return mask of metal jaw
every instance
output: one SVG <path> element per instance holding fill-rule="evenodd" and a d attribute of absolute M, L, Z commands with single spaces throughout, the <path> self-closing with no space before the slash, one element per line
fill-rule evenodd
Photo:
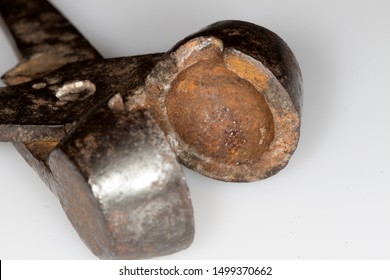
<path fill-rule="evenodd" d="M 0 0 L 0 11 L 21 55 L 21 62 L 2 77 L 9 86 L 0 89 L 0 141 L 13 141 L 17 149 L 38 173 L 58 198 L 71 222 L 87 246 L 100 258 L 117 259 L 150 258 L 176 252 L 190 246 L 194 236 L 193 212 L 188 189 L 178 161 L 201 174 L 220 180 L 245 182 L 263 179 L 275 174 L 287 165 L 298 144 L 302 102 L 302 77 L 297 61 L 286 43 L 273 32 L 251 23 L 239 21 L 224 21 L 215 23 L 184 39 L 165 54 L 154 54 L 105 60 L 72 25 L 47 1 Z"/>
<path fill-rule="evenodd" d="M 141 86 L 149 71 L 161 56 L 160 54 L 104 60 L 73 26 L 47 1 L 9 1 L 1 0 L 0 11 L 13 36 L 22 58 L 19 64 L 2 77 L 11 86 L 0 89 L 0 141 L 14 141 L 17 149 L 40 175 L 59 200 L 72 224 L 90 250 L 100 258 L 115 259 L 132 259 L 149 258 L 173 253 L 190 246 L 194 235 L 193 211 L 189 194 L 182 171 L 161 130 L 141 103 L 135 101 L 136 89 Z"/>

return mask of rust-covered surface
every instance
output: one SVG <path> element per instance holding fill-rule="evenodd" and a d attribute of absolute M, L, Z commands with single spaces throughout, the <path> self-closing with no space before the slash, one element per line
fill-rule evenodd
<path fill-rule="evenodd" d="M 262 63 L 277 79 L 289 95 L 298 113 L 301 114 L 303 102 L 302 74 L 298 63 L 293 53 L 285 41 L 273 32 L 263 27 L 250 22 L 231 20 L 215 22 L 214 23 L 191 35 L 176 44 L 169 52 L 175 52 L 180 46 L 194 38 L 199 37 L 207 37 L 211 36 L 217 38 L 222 41 L 225 49 L 233 49 L 245 54 Z"/>
<path fill-rule="evenodd" d="M 262 27 L 242 21 L 225 21 L 215 23 L 184 39 L 165 54 L 155 54 L 103 60 L 100 55 L 65 17 L 47 1 L 0 0 L 0 12 L 21 56 L 21 62 L 2 77 L 9 87 L 0 88 L 0 141 L 13 141 L 16 148 L 49 186 L 59 199 L 69 219 L 87 246 L 100 258 L 115 259 L 129 259 L 148 258 L 172 253 L 190 246 L 194 236 L 193 212 L 188 189 L 177 159 L 188 167 L 204 175 L 221 180 L 246 182 L 267 178 L 285 167 L 296 148 L 299 138 L 302 97 L 301 72 L 293 54 L 284 41 L 272 32 Z"/>
<path fill-rule="evenodd" d="M 13 38 L 21 58 L 20 63 L 14 68 L 5 74 L 2 78 L 9 85 L 13 85 L 33 80 L 51 72 L 67 64 L 78 61 L 95 59 L 101 57 L 100 55 L 79 32 L 55 7 L 45 0 L 36 0 L 32 1 L 20 0 L 0 0 L 0 12 Z"/>
<path fill-rule="evenodd" d="M 167 96 L 166 103 L 168 119 L 174 130 L 184 142 L 195 149 L 199 153 L 233 165 L 256 159 L 256 156 L 266 150 L 273 139 L 273 118 L 264 98 L 251 83 L 241 78 L 225 67 L 222 57 L 218 57 L 214 59 L 202 61 L 190 66 L 180 73 L 173 82 Z M 191 104 L 191 106 L 183 106 L 183 104 Z"/>
<path fill-rule="evenodd" d="M 2 77 L 3 81 L 8 85 L 16 85 L 42 77 L 63 66 L 72 62 L 96 59 L 102 57 L 80 33 L 50 2 L 43 0 L 26 1 L 22 0 L 0 0 L 0 22 L 6 25 L 10 40 L 14 43 L 15 50 L 21 60 L 17 66 Z M 55 139 L 59 139 L 71 128 L 72 124 L 66 126 L 60 125 L 48 125 L 45 129 L 41 124 L 28 126 L 24 124 L 20 125 L 11 122 L 0 124 L 2 128 L 2 139 L 11 141 L 29 141 L 29 143 L 19 142 L 13 142 L 19 152 L 48 185 L 52 189 L 51 185 L 56 185 L 51 173 L 46 164 L 46 159 L 57 143 Z M 15 90 L 11 99 L 15 102 L 9 109 L 2 107 L 4 115 L 15 114 L 14 110 L 19 101 L 26 105 L 27 101 L 22 99 L 16 100 L 21 93 Z M 38 96 L 30 101 L 37 104 L 27 105 L 27 107 L 42 105 L 42 99 Z M 42 82 L 32 84 L 34 90 L 43 89 L 48 85 Z M 7 89 L 0 89 L 3 93 Z M 5 104 L 3 99 L 0 105 Z M 17 109 L 23 111 L 23 107 Z"/>
<path fill-rule="evenodd" d="M 45 140 L 50 141 L 60 140 L 72 126 L 80 120 L 88 111 L 116 93 L 126 93 L 143 82 L 151 69 L 161 56 L 160 54 L 110 59 L 105 60 L 101 59 L 70 64 L 54 72 L 36 80 L 18 85 L 0 88 L 0 141 L 7 141 L 28 142 Z M 68 99 L 64 97 L 68 92 Z"/>
<path fill-rule="evenodd" d="M 236 181 L 243 182 L 263 179 L 273 175 L 286 166 L 298 143 L 299 137 L 301 102 L 302 104 L 301 72 L 293 54 L 284 41 L 267 29 L 250 23 L 238 21 L 223 21 L 209 26 L 181 41 L 163 57 L 153 70 L 146 83 L 146 90 L 151 110 L 168 137 L 172 147 L 181 162 L 188 167 L 210 177 L 226 181 Z"/>
<path fill-rule="evenodd" d="M 192 243 L 194 232 L 192 208 L 189 193 L 181 170 L 161 131 L 150 116 L 144 110 L 143 97 L 137 97 L 136 91 L 159 58 L 160 54 L 104 60 L 71 24 L 48 1 L 12 1 L 0 0 L 0 11 L 13 37 L 22 60 L 16 67 L 3 76 L 4 83 L 13 86 L 0 89 L 0 141 L 14 141 L 15 147 L 40 176 L 59 199 L 72 224 L 88 247 L 100 258 L 148 258 L 172 253 L 185 248 Z M 70 142 L 80 136 L 79 130 L 95 138 L 100 148 L 95 152 L 93 142 L 78 146 L 80 153 L 72 149 Z M 84 157 L 83 167 L 78 166 L 85 154 L 96 155 L 88 161 Z M 60 140 L 69 135 L 58 149 L 53 153 Z M 97 172 L 88 174 L 84 170 L 93 170 Z M 111 193 L 112 187 L 118 190 Z M 78 125 L 83 118 L 87 120 Z M 101 193 L 95 190 L 100 187 Z"/>

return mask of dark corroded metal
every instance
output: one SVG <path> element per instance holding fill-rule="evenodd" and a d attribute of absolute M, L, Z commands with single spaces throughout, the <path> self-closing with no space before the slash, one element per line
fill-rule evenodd
<path fill-rule="evenodd" d="M 67 64 L 78 61 L 95 59 L 101 56 L 66 18 L 46 0 L 36 0 L 32 1 L 20 0 L 0 0 L 0 12 L 12 36 L 21 57 L 21 61 L 18 65 L 3 76 L 4 81 L 9 85 L 17 84 L 35 79 L 51 72 Z"/>
<path fill-rule="evenodd" d="M 301 114 L 302 104 L 303 101 L 302 76 L 298 62 L 286 42 L 273 32 L 261 26 L 249 22 L 228 20 L 230 21 L 220 21 L 210 25 L 195 33 L 187 37 L 173 47 L 171 52 L 175 51 L 186 42 L 197 37 L 207 37 L 212 36 L 222 41 L 225 49 L 233 49 L 248 55 L 254 59 L 262 63 L 277 79 L 285 89 L 291 99 L 298 114 Z"/>
<path fill-rule="evenodd" d="M 267 178 L 285 167 L 296 148 L 299 138 L 302 97 L 301 74 L 297 61 L 286 43 L 274 33 L 262 27 L 242 21 L 226 21 L 215 23 L 184 39 L 166 53 L 123 58 L 104 59 L 54 7 L 45 0 L 27 1 L 0 0 L 0 11 L 14 38 L 23 60 L 2 78 L 10 87 L 0 89 L 0 141 L 17 141 L 16 148 L 34 168 L 57 196 L 71 222 L 89 248 L 100 258 L 148 258 L 172 253 L 190 246 L 194 236 L 193 210 L 184 177 L 175 157 L 190 168 L 210 177 L 227 181 L 251 181 Z"/>
<path fill-rule="evenodd" d="M 72 63 L 52 73 L 33 81 L 0 89 L 0 141 L 34 142 L 39 141 L 59 141 L 74 124 L 80 120 L 89 110 L 116 93 L 127 93 L 143 82 L 151 69 L 161 56 L 160 54 L 110 59 L 105 60 L 101 59 L 89 61 Z M 63 96 L 68 92 L 68 100 Z"/>
<path fill-rule="evenodd" d="M 160 130 L 151 117 L 142 110 L 142 99 L 136 97 L 136 91 L 161 55 L 157 54 L 104 60 L 70 23 L 46 1 L 14 1 L 0 0 L 0 11 L 14 38 L 23 60 L 3 77 L 6 84 L 15 86 L 0 89 L 0 140 L 5 141 L 23 141 L 14 144 L 16 148 L 47 184 L 60 201 L 71 222 L 83 240 L 98 257 L 105 258 L 146 258 L 172 253 L 185 248 L 191 244 L 194 235 L 192 206 L 182 172 Z M 83 146 L 72 146 L 74 139 L 78 144 L 81 126 L 81 134 L 95 137 L 97 145 L 87 143 Z M 89 158 L 81 168 L 78 162 L 88 153 L 98 156 Z M 58 141 L 69 135 L 57 149 Z M 89 120 L 77 125 L 81 119 Z M 81 152 L 72 157 L 78 148 Z M 107 146 L 107 139 L 111 140 Z"/>
<path fill-rule="evenodd" d="M 3 81 L 8 85 L 15 85 L 41 77 L 71 62 L 90 60 L 102 57 L 78 31 L 61 13 L 46 0 L 25 1 L 21 0 L 0 0 L 0 13 L 4 22 L 8 28 L 10 40 L 14 43 L 15 49 L 21 60 L 17 66 L 2 77 Z M 46 164 L 46 159 L 58 142 L 49 140 L 57 139 L 64 134 L 64 125 L 51 125 L 45 128 L 41 125 L 33 127 L 29 130 L 25 124 L 17 130 L 17 123 L 1 123 L 4 138 L 11 139 L 43 139 L 47 141 L 37 142 L 14 142 L 14 146 L 25 159 L 49 186 L 55 185 L 51 172 Z M 20 92 L 14 92 L 13 100 L 19 96 Z M 38 97 L 35 105 L 41 104 L 42 99 Z M 40 83 L 34 87 L 38 89 L 45 84 Z M 13 111 L 4 108 L 6 115 Z M 30 133 L 23 133 L 26 129 Z M 18 101 L 29 102 L 21 99 Z M 24 107 L 19 109 L 24 112 Z M 67 129 L 71 128 L 68 123 Z M 12 106 L 17 106 L 17 103 Z"/>
<path fill-rule="evenodd" d="M 302 101 L 301 73 L 295 57 L 285 42 L 273 32 L 251 23 L 239 21 L 222 21 L 209 26 L 181 41 L 166 54 L 153 70 L 146 83 L 146 90 L 151 111 L 171 142 L 171 146 L 182 163 L 188 167 L 210 177 L 227 181 L 252 181 L 267 178 L 285 167 L 298 144 Z"/>

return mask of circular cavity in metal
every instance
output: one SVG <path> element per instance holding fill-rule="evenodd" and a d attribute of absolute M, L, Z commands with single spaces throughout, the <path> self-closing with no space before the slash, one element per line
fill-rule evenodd
<path fill-rule="evenodd" d="M 274 137 L 273 117 L 268 105 L 262 94 L 249 82 L 227 69 L 221 56 L 217 56 L 207 60 L 201 60 L 179 73 L 172 83 L 166 99 L 166 105 L 168 118 L 175 131 L 184 142 L 194 148 L 200 155 L 220 160 L 230 165 L 238 165 L 252 161 L 256 161 L 269 146 Z"/>

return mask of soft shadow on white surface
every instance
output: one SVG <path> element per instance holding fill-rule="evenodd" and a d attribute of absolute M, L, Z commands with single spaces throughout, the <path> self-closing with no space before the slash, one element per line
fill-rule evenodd
<path fill-rule="evenodd" d="M 56 198 L 28 165 L 24 163 L 22 158 L 10 144 L 0 143 L 0 152 L 2 159 L 0 163 L 0 167 L 2 171 L 2 178 L 0 188 L 1 193 L 0 198 L 0 219 L 2 223 L 0 231 L 0 258 L 5 259 L 80 259 L 84 258 L 88 259 L 95 258 L 84 245 L 71 225 Z"/>
<path fill-rule="evenodd" d="M 161 259 L 385 259 L 390 257 L 390 208 L 389 199 L 390 163 L 389 95 L 390 89 L 387 82 L 390 44 L 387 28 L 389 24 L 386 1 L 368 1 L 364 4 L 351 1 L 328 1 L 324 2 L 306 1 L 199 1 L 195 2 L 175 1 L 57 1 L 53 1 L 106 57 L 112 57 L 165 51 L 185 36 L 215 21 L 225 19 L 239 19 L 253 22 L 273 30 L 289 44 L 299 61 L 304 77 L 304 106 L 301 138 L 298 149 L 288 166 L 275 176 L 263 181 L 247 184 L 224 183 L 209 179 L 189 170 L 185 171 L 194 206 L 196 233 L 194 242 L 189 249 Z M 56 199 L 10 145 L 0 143 L 0 168 L 2 176 L 0 188 L 0 259 L 83 259 L 94 258 L 75 233 Z M 16 59 L 5 37 L 0 31 L 0 72 L 4 73 L 16 63 Z"/>

